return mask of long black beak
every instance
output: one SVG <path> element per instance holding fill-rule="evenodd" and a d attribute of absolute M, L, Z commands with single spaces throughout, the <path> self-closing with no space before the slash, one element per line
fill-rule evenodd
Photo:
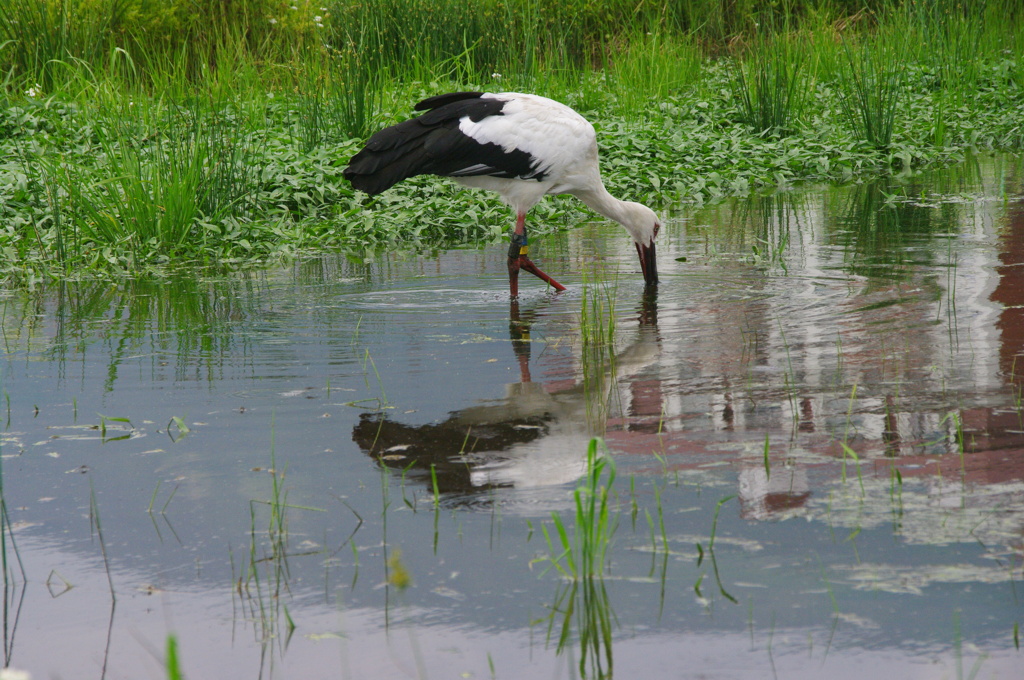
<path fill-rule="evenodd" d="M 635 244 L 639 256 L 641 268 L 645 279 L 646 286 L 654 286 L 658 284 L 658 278 L 656 260 L 656 250 L 653 238 L 648 245 Z"/>

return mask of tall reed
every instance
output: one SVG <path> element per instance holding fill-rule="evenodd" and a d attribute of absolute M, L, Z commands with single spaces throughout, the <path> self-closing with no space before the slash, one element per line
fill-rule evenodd
<path fill-rule="evenodd" d="M 649 73 L 658 82 L 672 77 L 658 71 L 678 57 L 673 48 L 682 42 L 697 45 L 715 57 L 749 42 L 751 37 L 800 32 L 806 26 L 845 34 L 897 27 L 902 33 L 913 29 L 920 52 L 936 52 L 948 76 L 973 78 L 971 56 L 980 41 L 986 51 L 1005 38 L 991 27 L 1020 19 L 1021 9 L 1017 0 L 906 2 L 894 0 L 786 0 L 770 3 L 757 0 L 567 0 L 557 3 L 523 0 L 471 3 L 460 0 L 367 0 L 360 2 L 289 3 L 282 0 L 168 0 L 162 4 L 139 0 L 0 0 L 0 70 L 21 87 L 39 83 L 48 93 L 59 80 L 59 65 L 80 62 L 102 71 L 118 48 L 146 67 L 136 74 L 144 82 L 152 72 L 166 71 L 160 64 L 174 62 L 178 76 L 194 84 L 212 75 L 229 79 L 241 61 L 257 67 L 266 80 L 285 86 L 310 56 L 321 52 L 321 44 L 342 53 L 346 44 L 356 44 L 371 73 L 427 82 L 460 55 L 470 55 L 479 81 L 496 72 L 508 76 L 537 75 L 541 68 L 588 68 L 610 64 L 639 48 L 641 60 L 657 67 Z M 650 49 L 657 43 L 667 48 L 662 63 L 651 62 Z"/>
<path fill-rule="evenodd" d="M 366 51 L 371 41 L 366 35 L 358 35 L 358 41 L 352 40 L 333 52 L 323 74 L 330 77 L 326 84 L 321 85 L 321 93 L 335 103 L 333 121 L 339 129 L 350 137 L 359 139 L 367 137 L 373 130 L 376 113 L 381 101 L 381 93 L 384 86 L 385 76 L 377 70 L 376 58 Z"/>
<path fill-rule="evenodd" d="M 732 89 L 739 102 L 743 122 L 752 127 L 755 132 L 784 135 L 791 131 L 799 116 L 807 90 L 804 75 L 804 54 L 796 43 L 796 39 L 792 34 L 781 32 L 758 38 L 743 58 L 735 62 Z"/>
<path fill-rule="evenodd" d="M 618 105 L 625 113 L 641 116 L 648 107 L 656 106 L 673 96 L 677 96 L 697 82 L 700 77 L 704 60 L 703 51 L 698 44 L 687 36 L 678 37 L 663 29 L 628 36 L 623 48 L 610 56 L 607 70 L 612 80 Z"/>
<path fill-rule="evenodd" d="M 229 106 L 199 99 L 187 107 L 159 107 L 157 125 L 150 130 L 140 126 L 144 119 L 126 115 L 95 129 L 103 164 L 97 167 L 77 166 L 61 158 L 42 157 L 41 164 L 49 190 L 55 238 L 60 261 L 83 255 L 79 248 L 83 241 L 111 249 L 108 257 L 123 260 L 125 264 L 140 264 L 187 250 L 194 252 L 195 241 L 202 241 L 212 229 L 215 236 L 220 230 L 215 226 L 229 216 L 244 216 L 247 198 L 256 187 L 258 167 L 246 162 L 254 142 L 236 127 L 236 112 Z"/>
<path fill-rule="evenodd" d="M 981 61 L 977 59 L 978 53 L 998 51 L 999 46 L 991 44 L 993 40 L 999 41 L 999 32 L 986 30 L 986 9 L 995 3 L 965 3 L 958 0 L 935 0 L 927 3 L 908 3 L 879 29 L 879 39 L 891 43 L 902 43 L 905 47 L 903 57 L 928 69 L 925 75 L 931 79 L 929 86 L 959 101 L 980 85 L 982 78 Z"/>
<path fill-rule="evenodd" d="M 109 32 L 118 23 L 122 9 L 118 2 L 104 2 L 88 4 L 65 0 L 46 2 L 35 0 L 3 0 L 0 4 L 0 64 L 19 81 L 38 84 L 44 92 L 52 91 L 57 81 L 57 73 L 63 64 L 70 61 L 79 61 L 91 64 L 97 64 L 111 47 Z"/>
<path fill-rule="evenodd" d="M 857 44 L 844 43 L 845 65 L 840 71 L 840 102 L 841 110 L 848 123 L 860 137 L 879 150 L 889 149 L 894 132 L 896 117 L 905 95 L 905 84 L 907 79 L 906 42 L 888 43 L 862 41 Z"/>

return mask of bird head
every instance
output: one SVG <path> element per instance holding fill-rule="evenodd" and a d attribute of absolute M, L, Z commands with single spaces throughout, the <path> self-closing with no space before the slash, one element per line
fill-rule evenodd
<path fill-rule="evenodd" d="M 645 205 L 627 202 L 623 205 L 626 219 L 623 223 L 635 242 L 646 284 L 652 286 L 658 283 L 656 256 L 655 239 L 661 227 L 661 222 L 656 213 Z"/>

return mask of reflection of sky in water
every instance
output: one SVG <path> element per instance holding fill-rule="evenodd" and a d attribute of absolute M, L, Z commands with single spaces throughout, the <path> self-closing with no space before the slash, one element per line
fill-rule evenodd
<path fill-rule="evenodd" d="M 502 247 L 390 256 L 364 265 L 333 257 L 299 263 L 291 270 L 220 280 L 79 284 L 4 295 L 4 492 L 29 581 L 14 634 L 12 663 L 46 677 L 102 667 L 110 598 L 97 538 L 90 528 L 94 492 L 118 597 L 110 650 L 112 676 L 154 675 L 166 632 L 180 634 L 187 676 L 258 676 L 260 640 L 271 640 L 275 669 L 307 677 L 348 667 L 351 677 L 408 677 L 421 662 L 433 678 L 460 671 L 487 677 L 489 653 L 499 677 L 523 671 L 546 677 L 569 662 L 544 643 L 547 616 L 559 583 L 542 558 L 549 551 L 541 528 L 554 509 L 568 521 L 590 436 L 603 433 L 618 467 L 619 522 L 607 577 L 609 600 L 619 621 L 614 658 L 620 678 L 679 669 L 761 678 L 769 658 L 786 677 L 912 675 L 937 663 L 952 674 L 958 626 L 968 668 L 981 647 L 989 655 L 982 672 L 1010 673 L 1013 625 L 1024 618 L 1013 585 L 1021 577 L 1024 477 L 1017 357 L 1024 347 L 1024 212 L 1019 201 L 968 200 L 972 195 L 1019 195 L 1016 168 L 996 160 L 982 173 L 906 180 L 908 200 L 889 205 L 874 187 L 814 190 L 722 204 L 668 223 L 659 246 L 663 282 L 656 296 L 644 295 L 632 246 L 617 228 L 598 224 L 539 241 L 534 255 L 571 290 L 557 296 L 524 279 L 519 305 L 507 301 Z M 289 592 L 272 599 L 270 519 L 271 467 L 286 474 Z M 615 314 L 615 346 L 597 349 L 583 343 L 597 304 Z M 398 548 L 415 585 L 403 594 L 385 586 L 385 546 Z M 735 493 L 719 512 L 715 548 L 721 590 L 705 554 L 717 502 Z M 285 646 L 282 604 L 299 627 Z M 254 539 L 260 581 L 245 574 Z M 61 637 L 60 660 L 40 641 Z"/>

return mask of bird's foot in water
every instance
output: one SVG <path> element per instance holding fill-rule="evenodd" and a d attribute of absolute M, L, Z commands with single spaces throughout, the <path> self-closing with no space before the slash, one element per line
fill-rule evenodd
<path fill-rule="evenodd" d="M 551 286 L 557 291 L 563 291 L 567 288 L 542 271 L 525 255 L 519 256 L 520 268 L 533 274 L 544 281 Z"/>
<path fill-rule="evenodd" d="M 533 274 L 547 283 L 557 291 L 563 291 L 567 289 L 537 267 L 528 257 L 528 240 L 524 229 L 522 233 L 512 233 L 508 255 L 508 268 L 510 283 L 510 293 L 512 298 L 518 298 L 518 275 L 520 270 L 525 270 Z"/>
<path fill-rule="evenodd" d="M 519 255 L 515 257 L 509 257 L 507 262 L 510 284 L 510 293 L 512 298 L 518 298 L 518 274 L 521 269 L 533 274 L 551 286 L 557 291 L 564 291 L 566 288 L 547 274 L 541 270 L 525 255 Z"/>

